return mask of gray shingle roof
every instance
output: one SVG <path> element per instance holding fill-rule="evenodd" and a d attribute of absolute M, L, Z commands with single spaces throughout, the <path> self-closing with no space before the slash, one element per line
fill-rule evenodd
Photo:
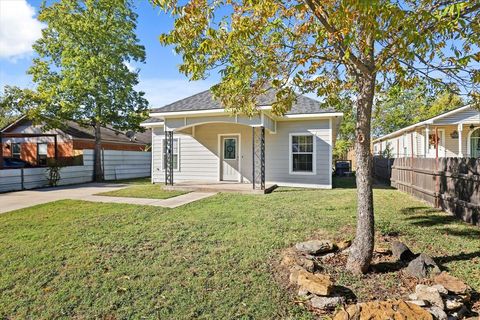
<path fill-rule="evenodd" d="M 152 113 L 168 112 L 193 111 L 219 109 L 223 108 L 219 101 L 213 99 L 212 94 L 210 90 L 207 90 L 191 96 L 177 101 L 160 108 L 156 108 L 151 110 Z M 303 95 L 298 95 L 297 100 L 287 114 L 300 114 L 323 113 L 334 112 L 335 110 L 328 108 L 323 108 L 320 102 L 318 101 Z M 273 90 L 269 90 L 266 94 L 259 97 L 257 105 L 260 106 L 267 106 L 272 104 L 275 100 L 275 93 Z"/>

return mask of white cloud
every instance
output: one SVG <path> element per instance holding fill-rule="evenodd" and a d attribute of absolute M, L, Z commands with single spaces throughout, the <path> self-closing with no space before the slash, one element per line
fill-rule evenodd
<path fill-rule="evenodd" d="M 34 17 L 35 13 L 35 9 L 24 0 L 0 0 L 0 58 L 4 58 L 15 59 L 33 52 L 32 45 L 41 35 L 42 24 Z"/>
<path fill-rule="evenodd" d="M 146 97 L 149 102 L 151 108 L 157 108 L 208 89 L 214 84 L 208 81 L 191 81 L 180 79 L 156 78 L 141 78 L 137 89 L 146 93 Z"/>

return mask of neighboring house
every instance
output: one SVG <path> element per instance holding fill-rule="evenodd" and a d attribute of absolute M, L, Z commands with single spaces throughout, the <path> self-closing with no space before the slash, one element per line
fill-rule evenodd
<path fill-rule="evenodd" d="M 464 106 L 410 126 L 401 129 L 376 139 L 373 142 L 373 151 L 374 155 L 384 154 L 387 149 L 393 158 L 402 157 L 414 157 L 435 158 L 438 154 L 438 157 L 469 157 L 476 158 L 480 157 L 480 112 L 476 109 L 470 106 Z"/>
<path fill-rule="evenodd" d="M 43 125 L 35 125 L 25 117 L 22 117 L 4 128 L 0 132 L 0 147 L 2 152 L 0 156 L 18 158 L 26 161 L 35 166 L 43 166 L 47 164 L 47 158 L 52 158 L 71 159 L 82 153 L 82 149 L 94 149 L 94 131 L 92 127 L 83 127 L 72 121 L 66 121 L 64 129 L 44 130 Z M 102 127 L 101 131 L 102 141 L 102 148 L 105 150 L 116 150 L 143 151 L 151 142 L 151 133 L 141 133 L 134 136 L 125 134 L 119 131 L 109 128 Z"/>
<path fill-rule="evenodd" d="M 319 101 L 300 95 L 290 111 L 285 116 L 274 116 L 270 109 L 276 95 L 272 92 L 258 98 L 257 106 L 259 114 L 253 117 L 233 115 L 225 110 L 218 101 L 213 100 L 211 92 L 206 91 L 151 111 L 151 118 L 141 125 L 152 129 L 152 179 L 152 183 L 165 182 L 170 183 L 182 181 L 228 181 L 244 183 L 255 183 L 254 187 L 264 187 L 265 183 L 289 186 L 304 186 L 320 188 L 332 188 L 332 152 L 338 128 L 343 114 L 330 109 L 321 109 Z M 165 146 L 168 150 L 165 157 Z"/>

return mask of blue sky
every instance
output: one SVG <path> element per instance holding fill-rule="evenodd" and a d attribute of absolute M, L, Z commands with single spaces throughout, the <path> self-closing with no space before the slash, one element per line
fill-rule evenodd
<path fill-rule="evenodd" d="M 158 40 L 158 36 L 172 27 L 173 19 L 159 10 L 152 7 L 147 0 L 138 0 L 136 12 L 139 14 L 137 32 L 141 42 L 146 47 L 146 63 L 134 66 L 140 69 L 140 79 L 139 90 L 145 91 L 151 107 L 158 107 L 209 88 L 213 84 L 218 80 L 217 76 L 213 75 L 205 81 L 189 82 L 187 78 L 178 72 L 178 66 L 181 61 L 181 57 L 174 54 L 172 48 L 161 46 Z M 35 87 L 30 77 L 26 73 L 33 56 L 30 47 L 39 30 L 38 22 L 34 20 L 39 10 L 41 0 L 0 0 L 0 38 L 4 38 L 0 42 L 0 89 L 7 85 L 16 85 L 22 87 Z M 21 2 L 25 2 L 36 11 L 28 11 L 26 5 Z M 11 35 L 11 41 L 5 40 L 7 35 Z"/>

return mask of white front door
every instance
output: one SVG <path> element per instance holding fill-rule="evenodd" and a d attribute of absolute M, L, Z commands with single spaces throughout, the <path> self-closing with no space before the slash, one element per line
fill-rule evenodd
<path fill-rule="evenodd" d="M 225 181 L 239 181 L 239 157 L 240 159 L 239 150 L 239 141 L 238 136 L 221 136 L 220 147 L 220 180 Z"/>

